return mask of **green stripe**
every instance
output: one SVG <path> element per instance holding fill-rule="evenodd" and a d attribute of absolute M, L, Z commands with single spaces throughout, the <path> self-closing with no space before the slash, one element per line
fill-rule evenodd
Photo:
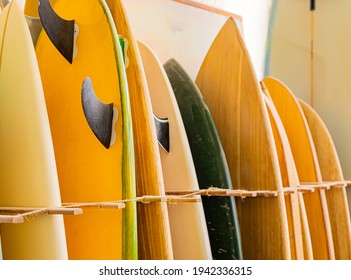
<path fill-rule="evenodd" d="M 124 64 L 122 48 L 120 44 L 116 26 L 108 6 L 104 0 L 99 0 L 101 5 L 108 20 L 113 39 L 115 51 L 115 55 L 119 77 L 120 88 L 121 92 L 122 120 L 123 124 L 122 125 L 123 150 L 122 157 L 122 184 L 123 182 L 122 195 L 123 199 L 135 199 L 136 195 L 135 173 L 134 156 L 134 150 L 131 113 L 128 88 L 127 83 L 127 77 Z M 138 259 L 137 232 L 137 221 L 136 202 L 128 202 L 123 210 L 122 258 L 126 260 L 133 260 Z"/>

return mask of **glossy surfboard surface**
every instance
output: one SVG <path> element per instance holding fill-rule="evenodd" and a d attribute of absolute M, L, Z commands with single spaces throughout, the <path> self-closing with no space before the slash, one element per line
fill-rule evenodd
<path fill-rule="evenodd" d="M 137 229 L 136 222 L 135 183 L 133 141 L 129 96 L 121 49 L 113 20 L 105 1 L 93 0 L 72 1 L 56 0 L 53 6 L 54 12 L 63 19 L 76 21 L 74 46 L 76 51 L 71 64 L 64 58 L 49 38 L 47 32 L 41 32 L 36 47 L 36 51 L 43 83 L 56 157 L 62 199 L 64 203 L 98 202 L 129 200 L 124 210 L 99 208 L 84 209 L 84 214 L 79 217 L 65 217 L 68 252 L 70 259 L 137 259 Z M 96 136 L 96 127 L 90 126 L 91 116 L 87 115 L 85 110 L 84 89 L 94 93 L 101 104 L 112 104 L 114 113 L 112 123 L 102 122 L 98 127 L 112 128 L 111 142 L 103 145 Z M 86 82 L 86 77 L 90 79 L 91 85 Z M 51 26 L 50 18 L 45 18 Z"/>
<path fill-rule="evenodd" d="M 159 148 L 166 191 L 187 191 L 194 192 L 199 191 L 199 185 L 189 144 L 188 139 L 176 99 L 166 73 L 154 52 L 147 46 L 140 42 L 138 43 L 145 71 L 154 113 L 159 118 L 166 119 L 169 126 L 169 131 L 168 135 L 169 147 L 168 151 L 159 144 Z M 204 210 L 201 202 L 197 203 L 192 202 L 186 203 L 181 203 L 175 204 L 169 204 L 168 208 L 174 255 L 174 259 L 195 259 L 199 260 L 206 259 L 212 259 L 209 237 L 206 223 Z"/>
<path fill-rule="evenodd" d="M 54 152 L 42 84 L 34 50 L 28 27 L 21 9 L 16 1 L 12 1 L 0 14 L 0 109 L 1 113 L 0 140 L 1 165 L 0 170 L 0 206 L 5 207 L 61 207 L 61 200 Z M 67 251 L 63 217 L 59 215 L 41 215 L 34 217 L 30 217 L 22 224 L 4 224 L 0 226 L 1 231 L 2 253 L 4 259 L 42 260 L 47 259 L 67 259 Z"/>
<path fill-rule="evenodd" d="M 205 189 L 213 188 L 232 189 L 231 179 L 226 160 L 217 131 L 209 111 L 197 87 L 185 70 L 176 60 L 172 59 L 166 62 L 164 66 L 174 91 L 175 96 L 177 100 L 188 138 L 195 166 L 200 188 Z M 240 232 L 235 201 L 233 197 L 208 197 L 202 197 L 210 238 L 213 258 L 219 260 L 242 259 L 242 253 Z"/>
<path fill-rule="evenodd" d="M 216 37 L 203 62 L 196 80 L 198 86 L 211 113 L 217 128 L 226 155 L 234 189 L 279 191 L 277 196 L 268 198 L 262 197 L 238 199 L 237 204 L 239 220 L 241 231 L 243 255 L 244 259 L 291 259 L 287 217 L 278 159 L 274 144 L 274 140 L 268 114 L 258 82 L 251 63 L 250 58 L 240 32 L 234 20 L 229 18 Z"/>

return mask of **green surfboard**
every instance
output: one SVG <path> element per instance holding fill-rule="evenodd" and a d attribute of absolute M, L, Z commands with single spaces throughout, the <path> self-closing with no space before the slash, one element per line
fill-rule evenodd
<path fill-rule="evenodd" d="M 225 156 L 216 128 L 209 111 L 197 87 L 183 68 L 176 60 L 171 59 L 163 65 L 170 81 L 179 107 L 186 131 L 195 167 L 200 189 L 206 189 L 212 187 L 224 189 L 232 189 L 231 179 Z M 203 196 L 202 200 L 209 234 L 213 259 L 221 260 L 238 259 L 242 259 L 241 239 L 235 201 L 233 197 L 214 197 Z"/>

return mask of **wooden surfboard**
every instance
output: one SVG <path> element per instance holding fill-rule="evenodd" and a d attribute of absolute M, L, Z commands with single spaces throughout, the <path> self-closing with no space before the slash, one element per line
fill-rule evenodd
<path fill-rule="evenodd" d="M 131 200 L 123 210 L 100 208 L 86 209 L 81 217 L 65 217 L 65 224 L 69 259 L 137 259 L 137 237 L 135 191 L 135 181 L 132 126 L 128 91 L 122 53 L 113 19 L 105 2 L 97 0 L 85 0 L 77 1 L 57 0 L 51 12 L 47 3 L 41 0 L 39 7 L 48 9 L 40 13 L 41 21 L 47 25 L 45 32 L 41 32 L 36 47 L 36 51 L 43 83 L 56 157 L 62 200 L 67 203 L 120 201 L 121 200 Z M 61 55 L 61 49 L 72 42 L 75 50 L 68 58 Z M 73 27 L 72 22 L 61 19 L 74 19 L 74 40 L 64 31 L 54 29 L 63 26 L 67 29 Z M 62 38 L 54 37 L 47 29 L 52 30 Z M 61 47 L 56 47 L 53 42 Z"/>
<path fill-rule="evenodd" d="M 169 151 L 159 145 L 159 148 L 166 191 L 187 191 L 194 192 L 199 191 L 199 186 L 186 132 L 174 94 L 164 69 L 156 56 L 150 48 L 143 43 L 139 42 L 138 44 L 144 67 L 153 108 L 154 113 L 158 118 L 167 119 L 169 127 L 168 133 Z M 199 260 L 206 259 L 212 259 L 211 249 L 204 211 L 202 203 L 180 203 L 173 205 L 169 203 L 168 208 L 171 231 L 174 259 L 195 259 Z"/>
<path fill-rule="evenodd" d="M 285 85 L 276 79 L 267 77 L 262 80 L 267 88 L 283 123 L 290 145 L 294 158 L 300 182 L 315 184 L 322 183 L 322 179 L 317 157 L 311 134 L 309 130 L 307 122 L 299 105 L 295 97 Z M 304 194 L 304 198 L 311 237 L 314 259 L 333 259 L 335 258 L 331 226 L 325 191 L 323 188 L 313 192 L 308 192 Z"/>
<path fill-rule="evenodd" d="M 212 115 L 218 131 L 228 163 L 234 189 L 244 189 L 254 191 L 277 191 L 278 195 L 268 198 L 262 197 L 238 199 L 237 204 L 244 259 L 290 259 L 291 257 L 287 216 L 278 158 L 275 148 L 273 134 L 268 114 L 260 88 L 252 66 L 248 52 L 239 30 L 233 19 L 229 18 L 216 37 L 203 62 L 197 77 L 196 82 Z"/>
<path fill-rule="evenodd" d="M 42 85 L 38 66 L 29 30 L 22 11 L 16 0 L 12 0 L 0 14 L 0 109 L 1 113 L 0 140 L 1 165 L 0 170 L 0 206 L 5 207 L 61 207 L 61 200 L 54 152 Z M 23 224 L 4 224 L 0 226 L 1 231 L 2 253 L 4 259 L 19 260 L 67 259 L 67 250 L 63 218 L 59 215 L 39 215 L 39 216 L 27 219 Z"/>
<path fill-rule="evenodd" d="M 305 102 L 301 100 L 298 100 L 303 111 L 310 129 L 317 155 L 323 181 L 328 182 L 343 182 L 344 180 L 343 174 L 337 153 L 331 136 L 326 126 L 315 110 Z M 336 259 L 341 260 L 351 259 L 351 233 L 349 209 L 345 187 L 342 183 L 340 187 L 332 187 L 326 191 L 326 195 L 333 237 L 335 256 Z"/>
<path fill-rule="evenodd" d="M 128 49 L 125 48 L 125 58 L 129 61 L 126 69 L 131 106 L 133 129 L 135 156 L 137 196 L 151 195 L 162 196 L 165 194 L 164 183 L 160 156 L 158 150 L 157 140 L 150 95 L 147 86 L 145 75 L 137 43 L 126 12 L 123 1 L 119 0 L 108 0 L 107 2 L 119 34 L 124 40 L 125 44 L 128 44 Z M 138 221 L 139 259 L 173 259 L 173 252 L 167 206 L 163 201 L 149 204 L 138 204 Z"/>
<path fill-rule="evenodd" d="M 349 106 L 351 99 L 350 94 L 351 86 L 349 82 L 349 78 L 351 71 L 351 64 L 345 62 L 350 58 L 351 38 L 342 32 L 350 27 L 349 11 L 351 7 L 351 2 L 347 0 L 323 1 L 306 1 L 286 0 L 282 1 L 278 1 L 276 11 L 271 15 L 274 19 L 271 29 L 271 37 L 269 41 L 271 45 L 270 57 L 267 61 L 267 75 L 276 77 L 288 85 L 297 97 L 303 100 L 313 107 L 328 127 L 338 154 L 345 179 L 351 179 L 351 148 L 349 140 L 351 136 L 351 127 L 350 123 L 351 113 Z M 347 192 L 349 196 L 349 205 L 351 202 L 351 190 L 347 187 Z M 310 6 L 310 2 L 315 4 Z"/>
<path fill-rule="evenodd" d="M 285 198 L 288 221 L 291 251 L 291 258 L 300 260 L 303 259 L 313 259 L 312 247 L 306 212 L 301 192 L 297 192 L 297 188 L 300 184 L 294 160 L 286 133 L 284 127 L 272 100 L 271 100 L 268 92 L 264 97 L 269 115 L 274 137 L 276 150 L 278 155 L 280 169 L 284 188 L 292 188 L 292 192 L 289 194 L 285 194 Z"/>
<path fill-rule="evenodd" d="M 231 179 L 226 160 L 216 128 L 214 124 L 210 113 L 197 87 L 185 70 L 174 58 L 166 62 L 164 66 L 174 91 L 179 107 L 185 127 L 194 161 L 196 172 L 201 189 L 218 188 L 231 190 L 232 186 Z M 217 260 L 242 259 L 242 253 L 240 231 L 238 221 L 235 201 L 233 197 L 210 197 L 204 196 L 202 200 L 209 232 L 213 258 Z"/>

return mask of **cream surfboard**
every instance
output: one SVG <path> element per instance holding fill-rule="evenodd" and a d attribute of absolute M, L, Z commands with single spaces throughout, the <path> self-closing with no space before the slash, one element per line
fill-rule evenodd
<path fill-rule="evenodd" d="M 342 187 L 332 187 L 326 191 L 326 196 L 329 212 L 333 236 L 335 255 L 336 259 L 342 260 L 351 259 L 351 233 L 349 209 L 345 187 L 342 183 L 344 180 L 343 174 L 337 153 L 331 136 L 326 126 L 316 111 L 305 102 L 301 100 L 298 100 L 303 111 L 310 129 L 317 155 L 323 181 L 328 182 L 340 182 Z"/>
<path fill-rule="evenodd" d="M 0 105 L 1 116 L 0 137 L 0 151 L 2 164 L 0 170 L 0 206 L 5 207 L 56 207 L 61 206 L 61 201 L 53 147 L 48 118 L 40 75 L 30 34 L 23 13 L 16 0 L 12 0 L 0 14 Z M 15 225 L 6 224 L 0 225 L 3 259 L 67 259 L 67 251 L 63 217 L 43 215 L 27 219 L 23 224 Z"/>
<path fill-rule="evenodd" d="M 159 148 L 166 191 L 186 191 L 195 192 L 199 191 L 199 187 L 193 160 L 190 149 L 185 129 L 173 91 L 162 65 L 152 50 L 144 44 L 140 42 L 138 43 L 144 67 L 152 103 L 153 111 L 156 116 L 160 118 L 167 118 L 169 129 L 168 139 L 169 143 L 169 150 L 167 151 L 159 145 Z M 204 259 L 212 259 L 209 237 L 202 203 L 180 203 L 173 205 L 169 203 L 168 208 L 171 231 L 174 259 L 195 259 L 199 260 Z"/>
<path fill-rule="evenodd" d="M 282 121 L 289 140 L 290 145 L 294 158 L 300 182 L 314 184 L 322 184 L 322 178 L 315 149 L 309 128 L 301 108 L 298 103 L 295 97 L 285 85 L 276 79 L 267 77 L 262 80 L 266 86 L 278 112 Z M 330 220 L 325 191 L 323 188 L 313 192 L 308 192 L 304 194 L 304 199 L 311 237 L 314 259 L 334 259 L 335 257 Z"/>
<path fill-rule="evenodd" d="M 272 16 L 274 24 L 271 25 L 270 54 L 267 59 L 267 75 L 276 77 L 289 86 L 296 96 L 312 106 L 323 120 L 327 126 L 337 150 L 345 179 L 351 179 L 351 147 L 349 141 L 351 134 L 351 127 L 350 123 L 351 113 L 348 106 L 351 101 L 350 93 L 351 87 L 349 80 L 351 69 L 350 63 L 348 63 L 350 55 L 351 39 L 345 32 L 350 27 L 349 12 L 351 8 L 351 2 L 347 0 L 323 1 L 311 0 L 315 3 L 310 7 L 308 1 L 286 0 L 282 1 L 278 1 L 276 9 Z M 351 203 L 351 189 L 347 188 L 349 204 Z"/>
<path fill-rule="evenodd" d="M 312 247 L 306 212 L 301 192 L 297 192 L 297 188 L 300 184 L 295 164 L 288 139 L 284 127 L 272 100 L 267 91 L 267 95 L 264 96 L 269 115 L 275 141 L 275 146 L 277 151 L 281 173 L 283 185 L 286 188 L 292 188 L 292 192 L 285 195 L 286 207 L 288 220 L 291 251 L 291 259 L 313 259 Z"/>
<path fill-rule="evenodd" d="M 56 0 L 52 9 L 48 1 L 40 0 L 39 12 L 45 31 L 40 34 L 36 47 L 36 53 L 40 69 L 53 139 L 62 199 L 65 203 L 105 202 L 126 200 L 130 201 L 123 210 L 102 208 L 85 209 L 84 214 L 77 218 L 65 218 L 68 253 L 70 259 L 137 259 L 136 203 L 133 143 L 129 97 L 123 60 L 116 29 L 111 15 L 105 1 L 93 0 L 72 1 Z M 65 31 L 60 30 L 61 27 L 66 27 Z M 68 31 L 72 31 L 69 38 Z M 72 45 L 72 49 L 65 48 Z M 52 36 L 57 33 L 58 37 Z"/>
<path fill-rule="evenodd" d="M 124 2 L 120 0 L 106 0 L 109 7 L 119 34 L 124 40 L 125 48 L 126 69 L 131 106 L 134 141 L 136 172 L 137 195 L 140 196 L 148 195 L 161 196 L 165 195 L 164 183 L 160 156 L 158 150 L 158 146 L 150 95 L 148 89 L 145 75 L 137 43 L 124 6 Z M 173 259 L 173 254 L 167 206 L 165 202 L 156 202 L 148 204 L 138 204 L 138 221 L 139 255 L 139 259 Z"/>
<path fill-rule="evenodd" d="M 241 231 L 243 255 L 243 259 L 290 259 L 291 257 L 287 216 L 278 158 L 274 145 L 274 140 L 268 114 L 260 88 L 252 66 L 248 52 L 239 30 L 234 20 L 229 18 L 216 37 L 203 62 L 196 80 L 198 86 L 211 113 L 217 128 L 226 155 L 234 189 L 241 189 L 267 191 L 277 191 L 278 196 L 267 198 L 261 197 L 242 199 L 237 199 L 238 214 Z"/>

